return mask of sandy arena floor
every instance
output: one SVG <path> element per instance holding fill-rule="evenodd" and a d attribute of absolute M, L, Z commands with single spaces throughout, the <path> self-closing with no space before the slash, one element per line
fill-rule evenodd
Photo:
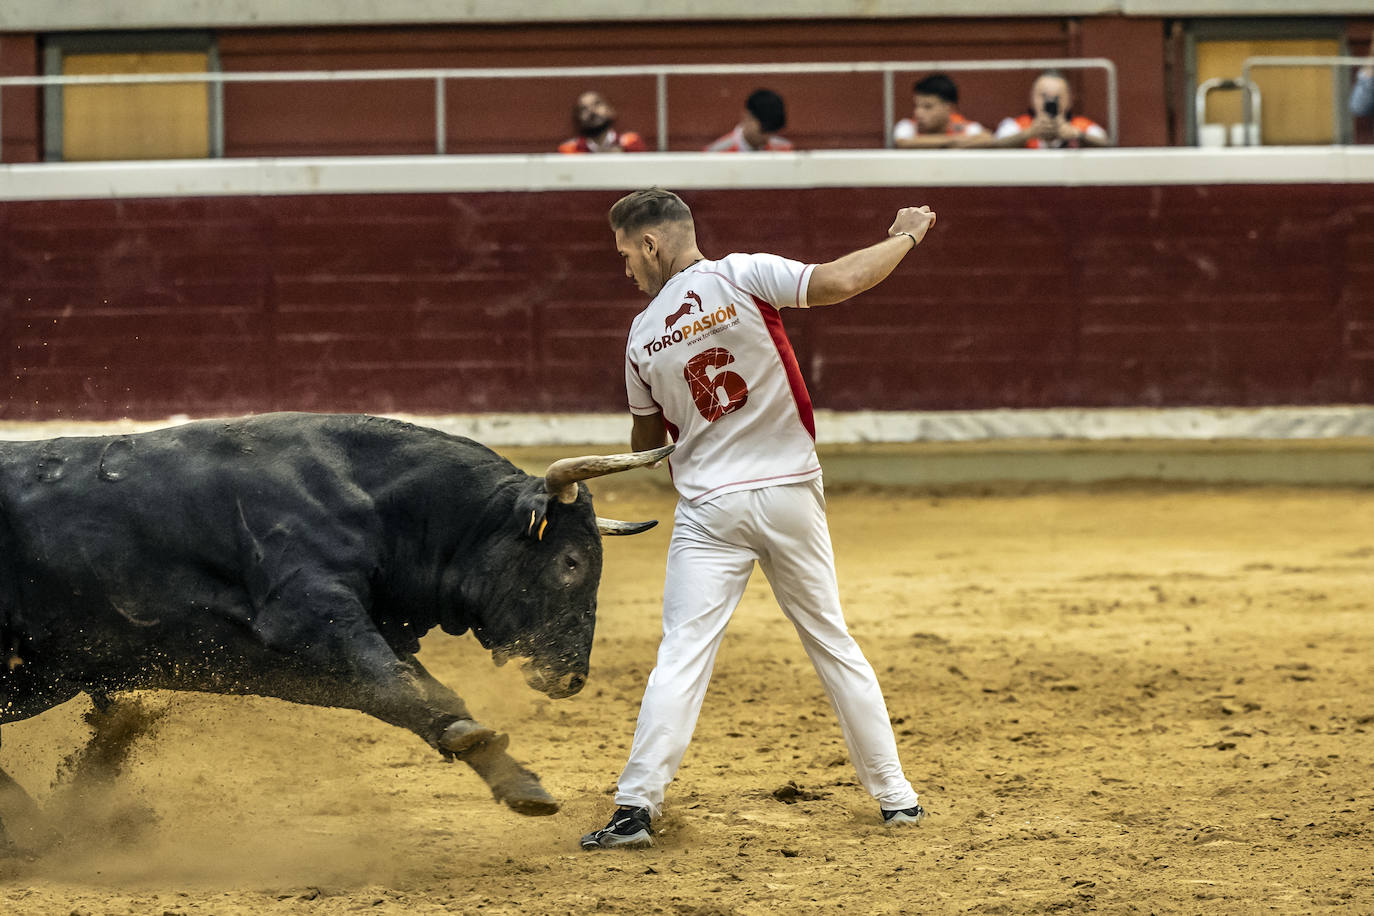
<path fill-rule="evenodd" d="M 581 853 L 576 837 L 604 822 L 656 644 L 665 531 L 610 541 L 592 680 L 580 696 L 552 702 L 527 689 L 514 665 L 496 670 L 472 640 L 431 635 L 420 657 L 489 723 L 512 733 L 512 752 L 537 770 L 565 808 L 553 818 L 525 819 L 497 805 L 466 767 L 446 765 L 416 738 L 357 714 L 251 700 L 153 693 L 144 702 L 165 713 L 107 799 L 84 805 L 62 825 L 69 839 L 53 852 L 0 865 L 0 911 L 17 914 L 650 913 L 691 916 L 833 913 L 1256 912 L 1374 912 L 1374 489 L 1096 488 L 969 496 L 832 488 L 831 519 L 849 622 L 881 677 L 909 775 L 934 816 L 919 828 L 888 832 L 854 779 L 838 729 L 807 660 L 758 574 L 728 633 L 699 727 L 652 851 Z M 47 803 L 57 765 L 84 740 L 84 700 L 6 728 L 0 762 Z M 597 488 L 602 515 L 671 519 L 672 495 L 654 486 L 605 480 Z M 794 782 L 803 800 L 774 797 Z"/>

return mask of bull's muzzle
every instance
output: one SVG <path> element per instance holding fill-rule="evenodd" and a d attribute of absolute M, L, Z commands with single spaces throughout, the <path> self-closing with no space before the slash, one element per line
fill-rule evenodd
<path fill-rule="evenodd" d="M 522 670 L 530 687 L 541 692 L 553 699 L 560 699 L 572 696 L 580 692 L 586 682 L 586 675 L 580 672 L 556 673 L 531 661 L 522 666 Z"/>

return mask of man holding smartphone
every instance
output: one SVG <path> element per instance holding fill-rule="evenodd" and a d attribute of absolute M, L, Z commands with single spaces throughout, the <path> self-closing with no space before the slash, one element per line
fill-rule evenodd
<path fill-rule="evenodd" d="M 1088 118 L 1075 115 L 1072 109 L 1072 94 L 1064 75 L 1056 70 L 1049 70 L 1040 74 L 1032 85 L 1029 110 L 1018 117 L 1007 117 L 997 128 L 993 146 L 1006 148 L 1054 149 L 1111 146 L 1111 139 L 1102 127 Z"/>

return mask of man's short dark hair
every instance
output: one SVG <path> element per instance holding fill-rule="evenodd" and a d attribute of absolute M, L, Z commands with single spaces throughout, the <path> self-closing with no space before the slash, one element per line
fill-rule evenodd
<path fill-rule="evenodd" d="M 935 96 L 947 103 L 953 105 L 958 103 L 958 88 L 954 81 L 944 73 L 934 73 L 916 82 L 913 87 L 914 94 L 921 95 Z"/>
<path fill-rule="evenodd" d="M 633 233 L 643 229 L 671 222 L 692 221 L 692 214 L 686 203 L 674 193 L 660 188 L 652 188 L 633 192 L 623 197 L 612 206 L 608 214 L 611 230 Z"/>
<path fill-rule="evenodd" d="M 745 108 L 759 121 L 761 130 L 766 133 L 773 133 L 783 128 L 786 123 L 785 105 L 780 95 L 768 89 L 758 89 L 748 97 Z"/>

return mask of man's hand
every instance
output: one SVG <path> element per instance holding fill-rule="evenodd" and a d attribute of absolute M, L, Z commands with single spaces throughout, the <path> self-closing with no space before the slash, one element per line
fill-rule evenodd
<path fill-rule="evenodd" d="M 1053 140 L 1061 137 L 1063 128 L 1067 125 L 1060 116 L 1051 116 L 1042 112 L 1035 119 L 1030 126 L 1030 132 L 1033 137 L 1043 140 Z"/>
<path fill-rule="evenodd" d="M 843 301 L 871 288 L 887 277 L 911 249 L 904 244 L 895 246 L 887 244 L 892 238 L 908 232 L 918 244 L 935 221 L 937 215 L 927 206 L 903 208 L 899 210 L 888 232 L 888 238 L 835 260 L 817 265 L 812 271 L 808 286 L 806 301 L 809 306 L 824 306 Z"/>
<path fill-rule="evenodd" d="M 900 210 L 888 231 L 888 236 L 895 236 L 901 233 L 910 233 L 915 240 L 916 244 L 920 243 L 927 231 L 935 224 L 936 214 L 927 206 L 904 208 Z"/>

